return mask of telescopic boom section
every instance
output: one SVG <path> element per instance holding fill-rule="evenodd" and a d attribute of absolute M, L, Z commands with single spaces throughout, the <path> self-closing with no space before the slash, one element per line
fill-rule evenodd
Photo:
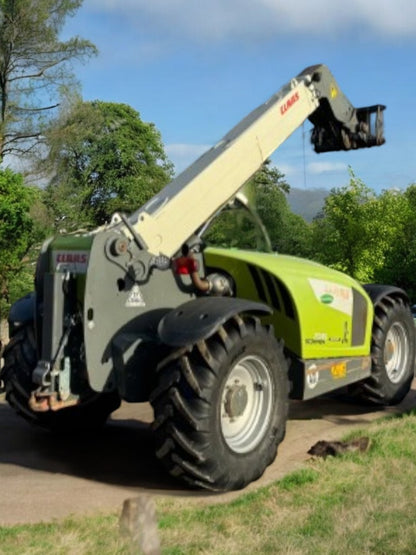
<path fill-rule="evenodd" d="M 230 200 L 261 166 L 268 157 L 308 118 L 314 126 L 311 137 L 316 152 L 368 147 L 384 144 L 382 117 L 384 106 L 379 105 L 366 108 L 355 109 L 341 91 L 331 73 L 325 65 L 316 65 L 308 68 L 284 86 L 266 102 L 249 114 L 217 144 L 203 155 L 128 219 L 122 222 L 117 214 L 113 217 L 112 225 L 116 225 L 128 236 L 134 235 L 139 243 L 150 252 L 156 255 L 161 254 L 170 257 L 177 253 L 183 243 L 219 209 Z"/>

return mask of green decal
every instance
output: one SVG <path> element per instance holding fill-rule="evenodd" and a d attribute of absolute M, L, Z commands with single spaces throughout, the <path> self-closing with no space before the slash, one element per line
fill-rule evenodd
<path fill-rule="evenodd" d="M 331 294 L 328 293 L 324 293 L 320 298 L 321 302 L 325 304 L 330 304 L 333 302 L 334 298 Z"/>

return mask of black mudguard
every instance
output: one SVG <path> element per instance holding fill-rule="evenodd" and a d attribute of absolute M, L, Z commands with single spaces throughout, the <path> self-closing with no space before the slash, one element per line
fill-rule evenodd
<path fill-rule="evenodd" d="M 32 292 L 17 300 L 11 307 L 8 318 L 9 325 L 10 329 L 15 329 L 34 320 L 35 316 L 36 299 L 35 292 Z"/>
<path fill-rule="evenodd" d="M 395 286 L 378 284 L 367 284 L 362 286 L 363 287 L 375 306 L 384 298 L 387 296 L 393 296 L 402 298 L 409 305 L 409 298 L 406 292 L 402 289 Z"/>
<path fill-rule="evenodd" d="M 237 314 L 242 313 L 272 314 L 272 309 L 267 305 L 240 298 L 220 297 L 201 297 L 187 302 L 183 304 L 166 314 L 159 323 L 158 329 L 159 337 L 164 344 L 176 347 L 181 347 L 194 344 L 200 340 L 204 340 L 213 335 L 223 323 Z"/>

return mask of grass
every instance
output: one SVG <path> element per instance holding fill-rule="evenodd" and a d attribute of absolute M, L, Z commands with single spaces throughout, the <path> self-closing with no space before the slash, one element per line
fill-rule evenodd
<path fill-rule="evenodd" d="M 162 553 L 171 555 L 194 554 L 327 554 L 414 554 L 416 549 L 416 413 L 412 412 L 401 416 L 382 419 L 347 438 L 368 435 L 371 439 L 371 448 L 365 453 L 350 453 L 340 457 L 311 460 L 304 468 L 289 475 L 272 485 L 241 496 L 229 504 L 215 504 L 198 508 L 187 506 L 186 501 L 175 499 L 155 499 L 157 510 Z M 85 518 L 74 518 L 43 524 L 0 528 L 0 553 L 26 555 L 50 553 L 57 554 L 129 554 L 129 544 L 119 535 L 118 514 Z"/>

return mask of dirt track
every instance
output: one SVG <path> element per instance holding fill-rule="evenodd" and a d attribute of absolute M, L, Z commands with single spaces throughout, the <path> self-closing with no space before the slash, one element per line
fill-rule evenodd
<path fill-rule="evenodd" d="M 190 492 L 165 474 L 154 457 L 151 433 L 148 427 L 153 415 L 148 405 L 122 405 L 102 432 L 93 437 L 76 441 L 65 437 L 57 438 L 47 432 L 33 427 L 17 417 L 0 396 L 0 474 L 1 486 L 0 525 L 46 521 L 74 514 L 82 515 L 96 512 L 121 510 L 123 500 L 143 492 L 153 495 L 180 496 L 185 503 L 222 502 L 238 496 L 241 492 L 217 495 L 202 492 Z M 278 457 L 260 480 L 252 484 L 244 491 L 251 490 L 280 478 L 290 471 L 303 465 L 308 458 L 307 451 L 319 439 L 333 440 L 339 438 L 347 431 L 355 427 L 361 427 L 384 414 L 406 411 L 416 407 L 416 382 L 412 390 L 401 405 L 384 411 L 372 411 L 340 399 L 318 399 L 307 402 L 292 402 L 286 437 L 280 448 Z"/>

